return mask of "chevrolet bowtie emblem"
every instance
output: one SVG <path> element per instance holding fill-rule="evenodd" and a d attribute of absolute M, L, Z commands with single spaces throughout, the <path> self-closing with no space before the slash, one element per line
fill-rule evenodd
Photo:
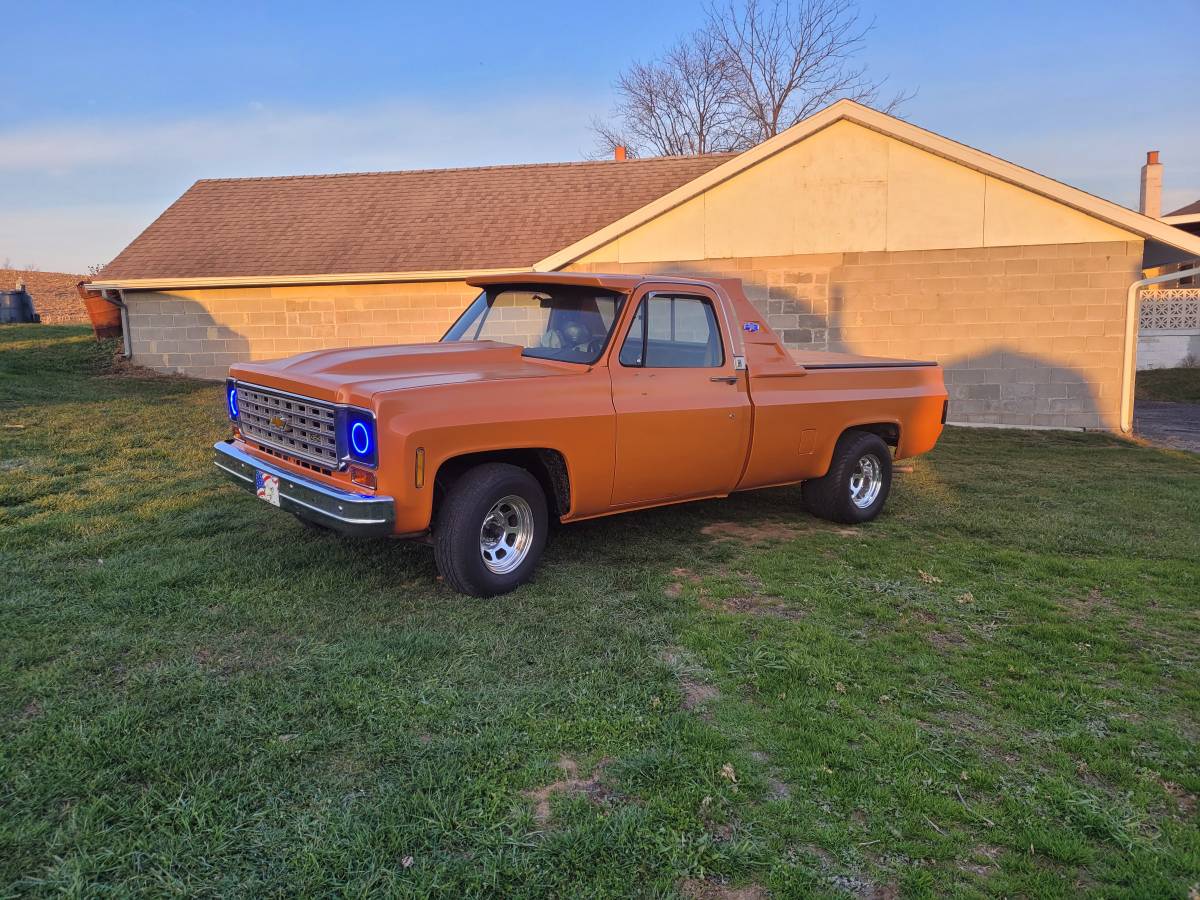
<path fill-rule="evenodd" d="M 277 429 L 287 429 L 289 425 L 288 419 L 282 416 L 276 415 L 270 419 L 270 424 Z"/>

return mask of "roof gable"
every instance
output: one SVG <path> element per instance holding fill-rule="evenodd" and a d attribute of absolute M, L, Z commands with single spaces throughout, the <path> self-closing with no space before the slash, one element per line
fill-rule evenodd
<path fill-rule="evenodd" d="M 997 184 L 996 193 L 1018 205 L 1029 202 L 1008 188 L 1019 189 L 1062 208 L 1048 217 L 1070 218 L 1072 211 L 1114 230 L 1107 238 L 1078 237 L 1073 240 L 1118 239 L 1116 230 L 1182 250 L 1200 257 L 1200 239 L 1179 229 L 995 157 L 848 100 L 841 100 L 754 148 L 743 153 L 587 237 L 537 262 L 537 270 L 555 270 L 600 251 L 604 262 L 614 241 L 637 240 L 644 226 L 675 210 L 696 220 L 695 205 L 688 202 L 706 195 L 715 196 L 719 187 L 746 176 L 747 171 L 763 165 L 789 149 L 845 121 L 976 172 Z M 851 159 L 842 162 L 846 171 L 857 175 L 846 182 L 868 183 L 873 179 L 857 177 L 864 160 Z M 1005 238 L 1011 243 L 1060 242 L 1038 237 L 1035 231 L 1033 238 Z M 983 244 L 999 240 L 994 233 L 990 242 L 982 235 Z M 659 226 L 674 228 L 663 220 Z M 761 250 L 751 255 L 770 255 Z M 715 256 L 706 247 L 704 255 Z M 860 197 L 843 198 L 855 202 Z"/>
<path fill-rule="evenodd" d="M 463 272 L 527 266 L 723 163 L 731 154 L 691 157 L 316 176 L 198 181 L 123 251 L 95 279 L 100 283 L 158 280 L 266 279 L 277 277 L 422 272 Z"/>
<path fill-rule="evenodd" d="M 585 264 L 628 263 L 850 252 L 895 251 L 1136 240 L 1138 236 L 1051 200 L 853 122 L 843 119 L 761 161 L 578 259 Z"/>

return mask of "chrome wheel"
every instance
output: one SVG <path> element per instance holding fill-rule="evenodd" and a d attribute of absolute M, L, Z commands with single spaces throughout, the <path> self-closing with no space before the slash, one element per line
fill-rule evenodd
<path fill-rule="evenodd" d="M 485 516 L 480 532 L 479 542 L 481 556 L 486 569 L 495 574 L 507 574 L 517 568 L 526 557 L 533 542 L 534 530 L 534 516 L 529 503 L 518 495 L 508 495 L 497 501 Z"/>
<path fill-rule="evenodd" d="M 882 465 L 878 457 L 873 454 L 869 453 L 859 458 L 855 471 L 851 475 L 849 481 L 849 488 L 851 501 L 857 508 L 864 509 L 869 508 L 879 496 L 883 483 Z"/>

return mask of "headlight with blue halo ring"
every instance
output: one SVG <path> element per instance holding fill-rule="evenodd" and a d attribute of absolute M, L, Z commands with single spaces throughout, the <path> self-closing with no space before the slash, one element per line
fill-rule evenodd
<path fill-rule="evenodd" d="M 227 411 L 231 421 L 237 422 L 239 418 L 239 412 L 236 380 L 227 378 L 226 383 Z"/>
<path fill-rule="evenodd" d="M 353 463 L 371 466 L 376 466 L 378 457 L 376 424 L 373 414 L 367 410 L 345 407 L 340 410 L 341 420 L 339 431 L 339 443 L 342 449 L 343 458 Z"/>

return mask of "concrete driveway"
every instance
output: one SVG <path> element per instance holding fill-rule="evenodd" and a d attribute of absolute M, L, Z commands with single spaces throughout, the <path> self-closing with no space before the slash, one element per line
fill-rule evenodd
<path fill-rule="evenodd" d="M 1136 401 L 1134 413 L 1134 431 L 1136 435 L 1158 445 L 1196 452 L 1200 452 L 1200 404 L 1142 401 Z"/>

